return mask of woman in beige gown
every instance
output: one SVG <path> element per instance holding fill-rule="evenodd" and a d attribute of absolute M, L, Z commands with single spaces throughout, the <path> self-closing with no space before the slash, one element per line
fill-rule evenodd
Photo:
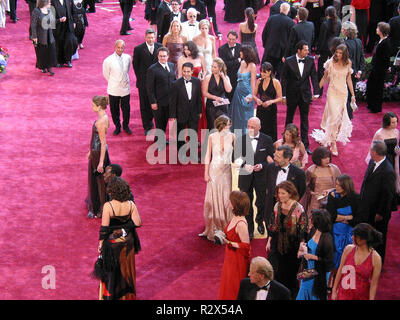
<path fill-rule="evenodd" d="M 217 230 L 223 231 L 227 224 L 232 218 L 232 213 L 229 205 L 230 201 L 230 194 L 232 190 L 232 178 L 231 163 L 234 140 L 234 134 L 229 131 L 231 123 L 230 119 L 226 115 L 221 115 L 215 121 L 215 127 L 217 131 L 210 134 L 208 141 L 207 152 L 205 158 L 205 171 L 204 178 L 207 183 L 204 206 L 205 231 L 198 236 L 203 237 L 207 237 L 208 240 L 213 241 Z"/>
<path fill-rule="evenodd" d="M 330 146 L 331 151 L 334 156 L 338 155 L 336 141 L 346 144 L 351 136 L 353 126 L 349 118 L 347 111 L 348 86 L 352 96 L 351 103 L 355 103 L 354 89 L 351 78 L 353 71 L 351 67 L 351 63 L 346 45 L 342 44 L 337 47 L 334 56 L 324 64 L 325 72 L 323 77 L 320 82 L 321 89 L 328 78 L 329 84 L 327 92 L 327 99 L 321 125 L 322 130 L 316 128 L 311 135 L 319 143 L 324 146 Z"/>

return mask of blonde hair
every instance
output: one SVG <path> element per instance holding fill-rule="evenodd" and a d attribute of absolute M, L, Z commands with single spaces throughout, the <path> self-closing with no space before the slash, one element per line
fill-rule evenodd
<path fill-rule="evenodd" d="M 217 64 L 219 68 L 224 74 L 225 76 L 227 73 L 227 68 L 224 61 L 221 58 L 217 57 L 213 59 L 213 63 L 216 63 Z"/>
<path fill-rule="evenodd" d="M 207 25 L 207 26 L 210 30 L 210 22 L 206 19 L 202 19 L 199 23 L 199 27 L 200 31 L 203 25 Z"/>
<path fill-rule="evenodd" d="M 225 115 L 220 115 L 214 122 L 214 126 L 219 132 L 223 130 L 231 121 L 229 117 Z"/>
<path fill-rule="evenodd" d="M 182 33 L 182 25 L 180 21 L 176 19 L 173 19 L 170 24 L 170 27 L 167 35 L 171 35 L 172 33 L 172 28 L 174 23 L 178 23 L 180 29 L 179 34 L 180 37 Z"/>

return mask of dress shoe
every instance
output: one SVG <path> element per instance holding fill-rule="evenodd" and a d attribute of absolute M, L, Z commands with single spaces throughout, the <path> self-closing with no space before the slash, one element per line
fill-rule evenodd
<path fill-rule="evenodd" d="M 308 147 L 304 149 L 306 150 L 307 154 L 311 155 L 312 153 L 312 152 Z"/>
<path fill-rule="evenodd" d="M 47 73 L 47 70 L 45 69 L 41 69 L 42 73 Z"/>
<path fill-rule="evenodd" d="M 61 68 L 63 66 L 61 64 L 57 63 L 56 66 L 56 68 Z"/>
<path fill-rule="evenodd" d="M 47 69 L 50 75 L 53 76 L 56 74 L 51 70 L 53 69 L 49 68 Z"/>
<path fill-rule="evenodd" d="M 258 224 L 257 229 L 260 234 L 264 234 L 265 230 L 263 223 L 259 223 L 261 224 Z"/>
<path fill-rule="evenodd" d="M 134 28 L 132 27 L 130 27 L 126 30 L 131 31 L 129 30 L 134 30 Z"/>
<path fill-rule="evenodd" d="M 72 68 L 72 66 L 71 62 L 68 61 L 66 64 L 68 68 Z"/>
<path fill-rule="evenodd" d="M 87 215 L 88 218 L 93 219 L 98 217 L 93 213 L 93 212 L 89 211 Z"/>
<path fill-rule="evenodd" d="M 96 11 L 97 10 L 92 10 L 86 9 L 86 12 L 89 13 L 95 13 Z"/>
<path fill-rule="evenodd" d="M 84 48 L 83 44 L 79 44 L 79 48 L 81 49 L 85 49 Z"/>
<path fill-rule="evenodd" d="M 133 134 L 132 133 L 131 129 L 129 127 L 125 127 L 127 128 L 124 128 L 124 131 L 129 135 Z"/>
<path fill-rule="evenodd" d="M 113 133 L 113 135 L 117 136 L 118 135 L 121 133 L 121 129 L 119 127 L 115 129 Z"/>
<path fill-rule="evenodd" d="M 131 35 L 131 33 L 127 32 L 120 32 L 120 35 Z"/>

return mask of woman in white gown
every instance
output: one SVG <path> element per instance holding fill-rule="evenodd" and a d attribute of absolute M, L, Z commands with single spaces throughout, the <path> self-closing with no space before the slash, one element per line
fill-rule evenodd
<path fill-rule="evenodd" d="M 231 123 L 229 117 L 222 115 L 215 120 L 215 127 L 217 130 L 209 135 L 207 151 L 205 158 L 205 169 L 204 178 L 207 183 L 204 205 L 205 231 L 198 236 L 205 237 L 211 241 L 215 240 L 216 231 L 223 231 L 227 224 L 232 219 L 232 213 L 230 207 L 230 194 L 232 190 L 232 173 L 231 168 L 232 152 L 235 138 L 234 134 L 230 132 L 229 128 Z"/>
<path fill-rule="evenodd" d="M 327 79 L 329 82 L 327 93 L 327 98 L 321 125 L 322 130 L 316 128 L 311 135 L 319 143 L 324 146 L 330 146 L 332 155 L 337 156 L 338 152 L 336 142 L 342 142 L 345 146 L 351 136 L 353 126 L 349 118 L 346 107 L 348 94 L 348 87 L 352 95 L 351 104 L 355 105 L 355 99 L 354 90 L 351 78 L 352 70 L 347 47 L 344 43 L 337 47 L 334 55 L 324 65 L 325 70 L 324 75 L 320 82 L 321 89 Z"/>
<path fill-rule="evenodd" d="M 6 19 L 6 15 L 5 12 L 8 7 L 8 0 L 0 0 L 0 28 L 5 28 Z"/>
<path fill-rule="evenodd" d="M 216 58 L 216 41 L 214 36 L 209 34 L 210 24 L 208 20 L 204 19 L 199 22 L 199 28 L 201 32 L 200 34 L 193 38 L 193 42 L 194 41 L 198 47 L 200 52 L 204 57 L 206 64 L 207 73 L 211 75 L 211 68 L 214 58 Z"/>

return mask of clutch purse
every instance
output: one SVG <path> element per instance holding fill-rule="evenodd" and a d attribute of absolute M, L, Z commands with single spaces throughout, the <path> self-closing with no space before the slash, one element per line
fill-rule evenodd
<path fill-rule="evenodd" d="M 355 102 L 351 102 L 350 105 L 353 111 L 356 111 L 358 108 L 357 104 Z"/>
<path fill-rule="evenodd" d="M 318 275 L 318 272 L 314 268 L 312 269 L 307 269 L 302 271 L 298 273 L 297 274 L 297 280 L 300 280 L 312 278 Z"/>

